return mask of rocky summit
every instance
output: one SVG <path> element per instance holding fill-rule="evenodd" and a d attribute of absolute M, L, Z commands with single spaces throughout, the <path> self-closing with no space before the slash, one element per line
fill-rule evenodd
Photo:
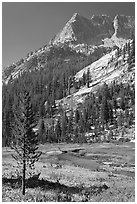
<path fill-rule="evenodd" d="M 66 24 L 62 30 L 46 45 L 33 52 L 27 54 L 27 56 L 14 63 L 7 67 L 3 68 L 2 76 L 3 82 L 7 83 L 20 75 L 26 71 L 39 70 L 43 67 L 44 68 L 46 64 L 50 61 L 55 59 L 59 57 L 59 59 L 67 57 L 66 61 L 72 59 L 72 56 L 79 55 L 80 53 L 86 56 L 91 56 L 94 60 L 98 59 L 107 53 L 113 50 L 116 46 L 120 48 L 126 44 L 128 39 L 132 39 L 135 33 L 135 19 L 133 16 L 117 15 L 113 18 L 106 15 L 94 15 L 89 19 L 82 16 L 77 13 L 75 13 Z"/>
<path fill-rule="evenodd" d="M 75 44 L 80 43 L 84 43 L 92 45 L 99 45 L 107 38 L 112 39 L 115 37 L 125 39 L 129 39 L 134 32 L 135 32 L 135 20 L 133 16 L 116 15 L 113 20 L 110 16 L 104 15 L 93 15 L 90 20 L 82 16 L 77 13 L 75 13 L 72 17 L 66 24 L 62 30 L 51 40 L 52 44 L 57 44 L 61 43 L 70 42 Z"/>

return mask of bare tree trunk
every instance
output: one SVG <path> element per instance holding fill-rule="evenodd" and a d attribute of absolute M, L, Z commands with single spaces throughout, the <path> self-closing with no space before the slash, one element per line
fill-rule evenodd
<path fill-rule="evenodd" d="M 23 170 L 22 183 L 22 194 L 25 195 L 25 180 L 26 166 L 26 162 L 24 157 L 23 164 Z"/>

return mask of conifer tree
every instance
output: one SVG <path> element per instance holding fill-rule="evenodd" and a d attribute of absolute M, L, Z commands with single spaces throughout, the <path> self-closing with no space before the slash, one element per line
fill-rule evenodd
<path fill-rule="evenodd" d="M 112 124 L 113 122 L 113 107 L 111 103 L 107 104 L 109 105 L 109 119 L 111 122 Z"/>
<path fill-rule="evenodd" d="M 41 152 L 37 151 L 38 149 L 38 137 L 33 130 L 33 129 L 36 125 L 36 123 L 33 110 L 32 109 L 31 98 L 30 100 L 29 92 L 25 90 L 23 94 L 20 99 L 20 104 L 19 109 L 18 111 L 14 111 L 15 119 L 15 123 L 13 129 L 13 134 L 15 138 L 16 142 L 11 145 L 11 148 L 15 149 L 16 155 L 13 155 L 13 157 L 21 166 L 22 164 L 22 194 L 25 195 L 25 191 L 26 183 L 25 185 L 26 173 L 27 167 L 31 167 L 30 168 L 34 167 L 35 162 L 38 161 L 39 158 L 41 154 Z"/>
<path fill-rule="evenodd" d="M 55 133 L 58 143 L 60 142 L 61 138 L 61 131 L 60 118 L 59 118 L 55 127 Z"/>
<path fill-rule="evenodd" d="M 130 55 L 130 61 L 131 59 L 134 64 L 135 60 L 135 36 L 132 36 L 132 41 Z"/>
<path fill-rule="evenodd" d="M 38 138 L 39 136 L 39 141 L 43 142 L 44 137 L 43 139 L 43 137 L 46 131 L 45 129 L 44 120 L 42 119 L 40 120 L 39 129 L 39 133 L 37 134 L 39 134 Z"/>
<path fill-rule="evenodd" d="M 55 88 L 56 90 L 55 83 L 55 79 L 53 79 L 52 84 L 52 95 L 51 93 L 52 97 L 51 95 L 52 104 L 54 108 L 56 107 L 55 98 Z"/>
<path fill-rule="evenodd" d="M 120 56 L 120 49 L 121 48 L 117 47 L 117 58 L 121 57 Z"/>
<path fill-rule="evenodd" d="M 84 71 L 82 79 L 82 84 L 83 86 L 86 85 L 86 75 Z"/>
<path fill-rule="evenodd" d="M 114 111 L 115 109 L 115 113 L 116 115 L 117 103 L 116 96 L 113 96 L 112 103 Z"/>
<path fill-rule="evenodd" d="M 125 110 L 125 97 L 123 95 L 121 98 L 120 104 L 120 108 L 123 110 Z"/>
<path fill-rule="evenodd" d="M 65 141 L 65 140 L 67 136 L 66 133 L 67 135 L 67 129 L 68 119 L 66 113 L 66 112 L 63 114 L 61 127 L 62 131 L 61 140 L 62 142 Z"/>
<path fill-rule="evenodd" d="M 80 115 L 78 109 L 76 109 L 75 114 L 75 123 L 78 124 L 80 117 Z"/>
<path fill-rule="evenodd" d="M 84 108 L 82 114 L 83 112 L 82 116 L 83 114 L 83 118 L 84 124 L 83 124 L 86 131 L 88 130 L 88 113 L 86 108 Z"/>
<path fill-rule="evenodd" d="M 9 127 L 10 121 L 8 119 L 10 118 L 6 116 L 8 115 L 5 113 L 5 110 L 2 114 L 2 146 L 8 146 L 10 141 L 10 137 L 8 136 L 11 136 L 7 133 L 10 132 L 8 133 L 12 132 L 9 130 L 10 125 Z"/>
<path fill-rule="evenodd" d="M 108 103 L 106 97 L 103 97 L 101 107 L 101 114 L 103 125 L 105 123 L 106 125 L 109 120 L 109 108 Z"/>
<path fill-rule="evenodd" d="M 40 105 L 39 110 L 39 114 L 40 118 L 43 118 L 45 115 L 45 111 L 46 113 L 45 108 L 43 101 Z"/>
<path fill-rule="evenodd" d="M 87 83 L 87 88 L 89 88 L 90 78 L 90 69 L 88 67 L 86 79 Z"/>
<path fill-rule="evenodd" d="M 55 97 L 55 90 L 53 90 L 52 93 L 52 97 L 51 98 L 53 107 L 56 108 Z"/>
<path fill-rule="evenodd" d="M 71 75 L 68 80 L 68 93 L 70 96 L 70 90 L 72 79 Z"/>
<path fill-rule="evenodd" d="M 117 123 L 120 128 L 123 124 L 123 117 L 124 119 L 122 112 L 120 112 L 120 114 L 117 118 Z"/>
<path fill-rule="evenodd" d="M 109 99 L 111 98 L 109 89 L 108 84 L 104 83 L 102 89 L 102 97 L 106 97 L 104 98 Z"/>
<path fill-rule="evenodd" d="M 130 56 L 131 47 L 130 44 L 130 40 L 127 45 L 127 48 L 128 56 Z"/>
<path fill-rule="evenodd" d="M 79 129 L 80 133 L 84 133 L 85 131 L 85 122 L 83 116 L 83 114 L 80 115 L 79 125 Z"/>
<path fill-rule="evenodd" d="M 124 45 L 123 50 L 123 62 L 125 59 L 126 49 Z"/>
<path fill-rule="evenodd" d="M 79 131 L 78 125 L 77 124 L 74 128 L 74 135 L 75 137 L 73 142 L 74 142 L 78 143 Z"/>
<path fill-rule="evenodd" d="M 68 135 L 69 139 L 68 137 L 69 141 L 71 136 L 73 133 L 73 111 L 72 109 L 68 120 L 68 128 L 67 129 Z"/>
<path fill-rule="evenodd" d="M 129 125 L 132 125 L 135 118 L 133 112 L 130 112 L 129 117 Z"/>
<path fill-rule="evenodd" d="M 73 86 L 77 91 L 80 87 L 79 84 L 80 83 L 74 80 L 73 82 Z"/>
<path fill-rule="evenodd" d="M 96 112 L 96 105 L 95 103 L 92 107 L 91 112 L 91 120 L 93 125 L 95 125 L 97 117 Z"/>
<path fill-rule="evenodd" d="M 66 97 L 66 87 L 67 89 L 66 82 L 66 77 L 64 72 L 62 77 L 63 79 L 62 78 L 63 88 L 63 97 Z"/>
<path fill-rule="evenodd" d="M 5 137 L 6 145 L 7 146 L 9 146 L 13 138 L 12 137 L 12 124 L 14 120 L 14 116 L 13 111 L 11 98 L 8 96 L 8 98 L 6 102 L 7 102 L 5 105 L 5 107 L 3 111 L 3 117 L 2 115 L 3 119 L 2 117 L 3 127 L 2 127 L 3 129 L 3 137 Z"/>
<path fill-rule="evenodd" d="M 125 46 L 125 50 L 127 53 L 128 47 L 128 42 L 126 42 Z"/>

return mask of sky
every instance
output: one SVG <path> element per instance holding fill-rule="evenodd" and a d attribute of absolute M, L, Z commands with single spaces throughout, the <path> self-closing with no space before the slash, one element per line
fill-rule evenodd
<path fill-rule="evenodd" d="M 38 49 L 44 45 L 48 44 L 48 43 L 65 25 L 67 21 L 71 18 L 74 13 L 78 13 L 84 17 L 91 18 L 93 14 L 106 14 L 113 17 L 118 14 L 122 14 L 131 16 L 135 15 L 135 2 L 3 2 L 2 5 L 2 66 L 4 67 L 18 61 L 23 58 L 30 52 Z"/>

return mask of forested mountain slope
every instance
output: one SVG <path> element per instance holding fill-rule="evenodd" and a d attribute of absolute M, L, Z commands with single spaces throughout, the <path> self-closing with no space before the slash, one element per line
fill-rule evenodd
<path fill-rule="evenodd" d="M 113 131 L 121 127 L 129 128 L 134 125 L 135 85 L 135 50 L 134 27 L 134 17 L 116 16 L 113 20 L 106 16 L 94 16 L 89 20 L 75 13 L 72 18 L 68 22 L 64 28 L 50 43 L 35 51 L 27 54 L 26 58 L 22 58 L 17 62 L 3 69 L 2 105 L 3 129 L 3 145 L 9 145 L 11 141 L 16 139 L 12 137 L 12 129 L 14 125 L 14 110 L 18 108 L 20 101 L 20 95 L 25 87 L 30 91 L 31 99 L 37 122 L 37 130 L 39 133 L 39 138 L 40 142 L 86 142 L 91 141 L 85 136 L 87 132 L 91 133 L 91 139 L 100 140 L 105 131 L 109 126 L 113 125 Z"/>

